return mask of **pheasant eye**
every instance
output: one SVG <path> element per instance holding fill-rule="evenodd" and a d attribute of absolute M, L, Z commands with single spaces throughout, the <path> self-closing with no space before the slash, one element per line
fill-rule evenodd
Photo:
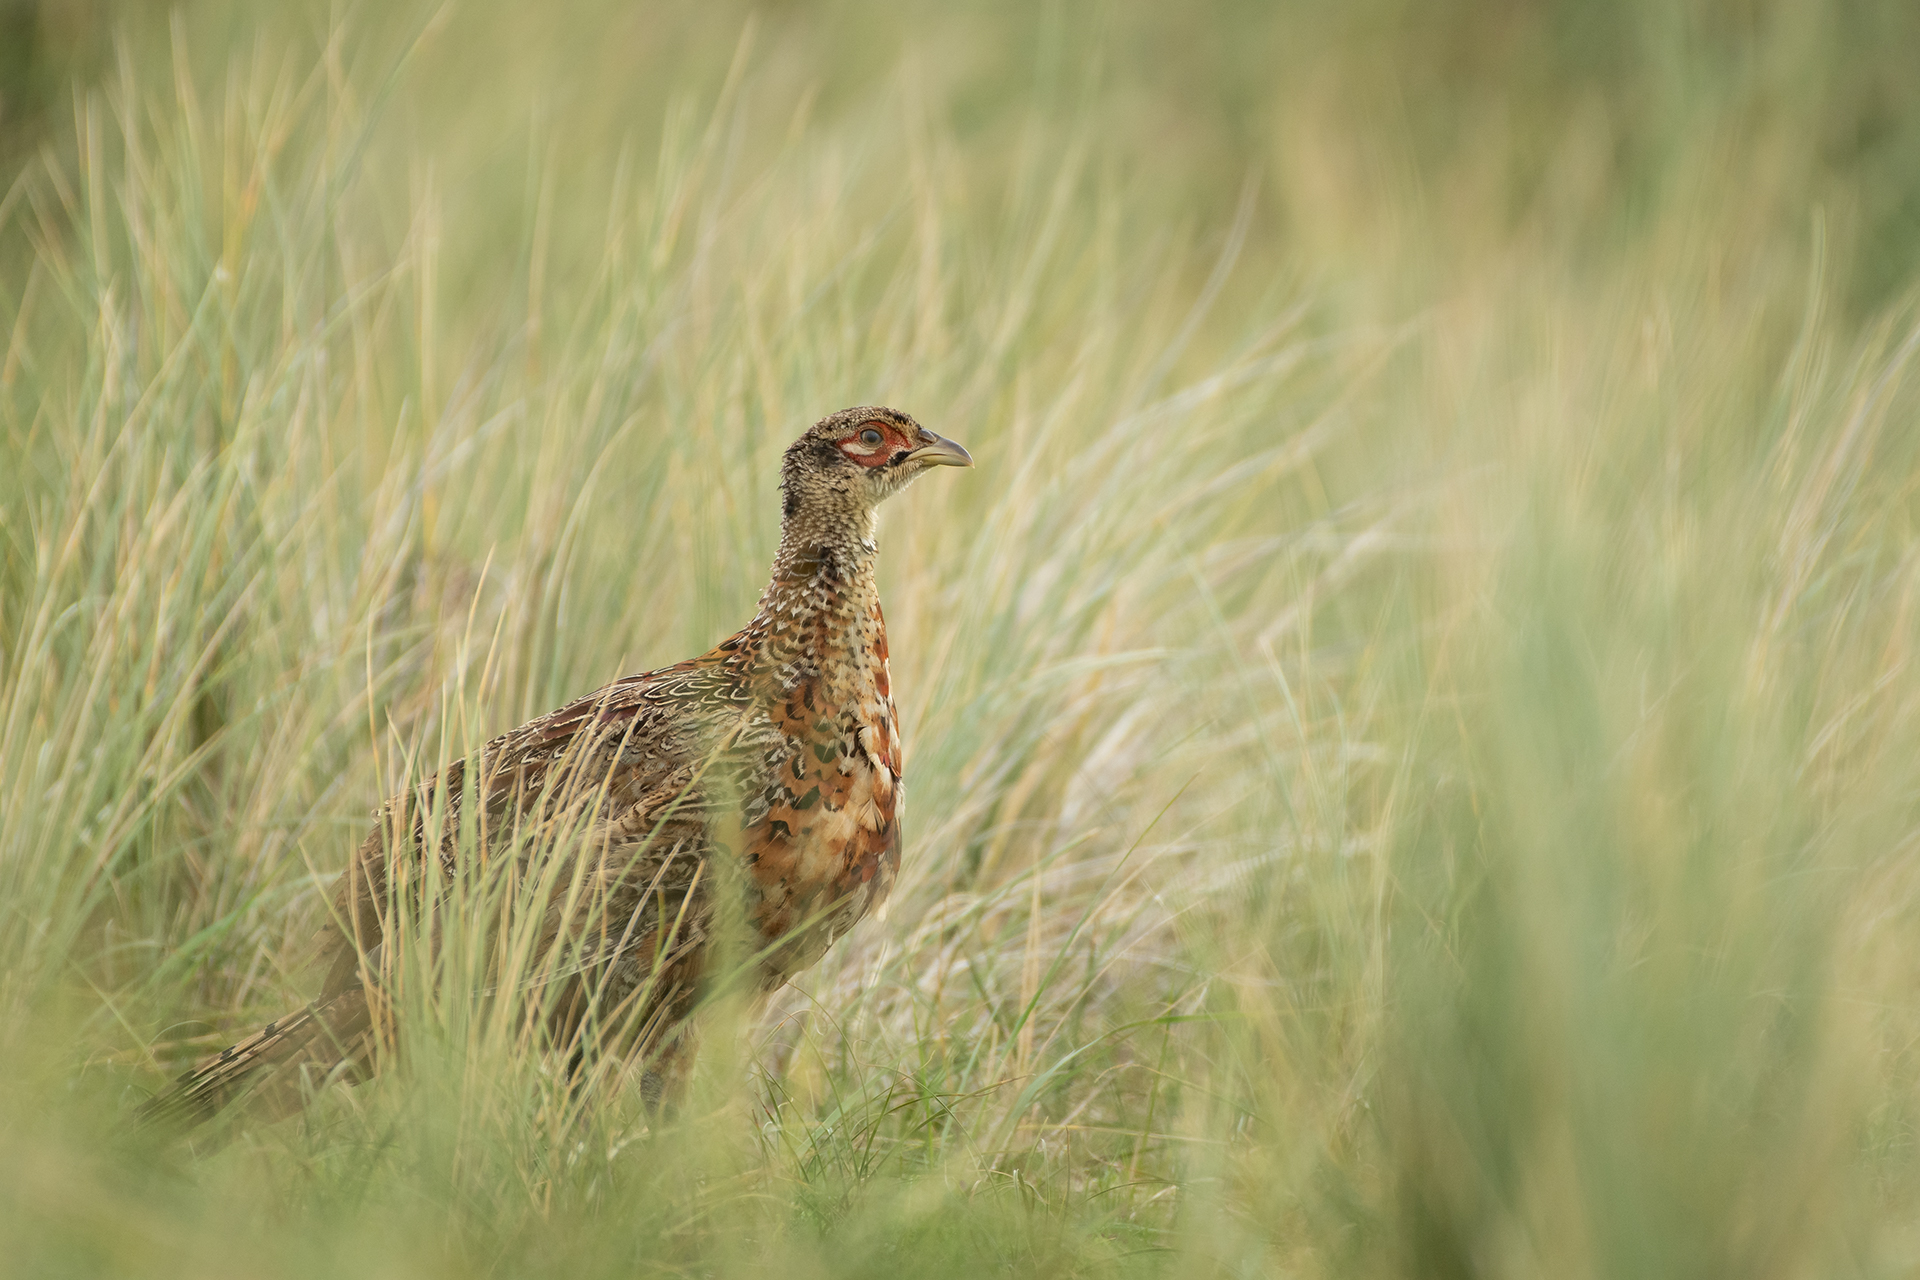
<path fill-rule="evenodd" d="M 860 431 L 859 438 L 860 442 L 869 447 L 878 446 L 882 440 L 882 434 L 877 430 L 870 428 Z"/>

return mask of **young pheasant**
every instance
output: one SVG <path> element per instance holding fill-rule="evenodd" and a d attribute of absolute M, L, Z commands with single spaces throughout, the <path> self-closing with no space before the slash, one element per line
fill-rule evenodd
<path fill-rule="evenodd" d="M 809 965 L 889 892 L 898 865 L 902 760 L 889 683 L 887 642 L 874 574 L 876 506 L 932 466 L 971 466 L 968 451 L 891 408 L 861 407 L 838 412 L 809 428 L 783 455 L 783 533 L 770 580 L 752 622 L 703 656 L 624 678 L 487 743 L 476 760 L 455 761 L 413 793 L 391 801 L 337 883 L 324 986 L 315 1002 L 207 1059 L 141 1108 L 144 1119 L 196 1124 L 245 1095 L 259 1109 L 282 1114 L 299 1104 L 303 1074 L 372 1069 L 375 1042 L 397 1032 L 381 994 L 403 912 L 415 923 L 478 848 L 532 881 L 545 871 L 556 888 L 547 905 L 532 907 L 535 963 L 522 971 L 549 974 L 542 1006 L 551 1043 L 578 1068 L 594 1046 L 654 1063 L 671 1058 L 706 973 L 723 895 L 736 895 L 758 986 L 769 991 Z M 644 1073 L 643 1088 L 657 1098 L 663 1072 Z"/>

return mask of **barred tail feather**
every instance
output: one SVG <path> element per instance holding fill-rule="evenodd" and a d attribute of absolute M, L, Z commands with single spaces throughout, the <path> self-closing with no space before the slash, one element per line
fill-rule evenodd
<path fill-rule="evenodd" d="M 364 1064 L 368 1054 L 368 1002 L 363 991 L 350 990 L 273 1021 L 255 1033 L 203 1061 L 138 1108 L 135 1121 L 141 1128 L 166 1127 L 184 1130 L 199 1125 L 244 1098 L 252 1110 L 265 1112 L 263 1119 L 277 1118 L 299 1106 L 304 1069 L 313 1068 L 322 1076 L 345 1063 Z"/>

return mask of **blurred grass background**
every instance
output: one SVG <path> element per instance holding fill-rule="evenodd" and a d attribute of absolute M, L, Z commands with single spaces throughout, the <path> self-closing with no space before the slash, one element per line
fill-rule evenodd
<path fill-rule="evenodd" d="M 1920 805 L 1915 267 L 1920 267 L 1920 12 L 1896 0 L 1269 4 L 182 4 L 11 0 L 0 15 L 0 1002 L 0 1240 L 21 1275 L 1907 1275 L 1920 1266 Z M 465 1015 L 459 993 L 424 999 L 396 1071 L 194 1161 L 117 1137 L 126 1110 L 187 1058 L 305 999 L 322 894 L 381 796 L 472 744 L 612 677 L 698 652 L 748 617 L 777 537 L 776 454 L 807 421 L 856 402 L 894 403 L 972 448 L 980 468 L 918 485 L 883 514 L 883 573 L 911 777 L 906 864 L 896 897 L 759 1021 L 716 1008 L 690 1105 L 650 1128 L 627 1098 L 564 1116 L 545 1065 Z"/>

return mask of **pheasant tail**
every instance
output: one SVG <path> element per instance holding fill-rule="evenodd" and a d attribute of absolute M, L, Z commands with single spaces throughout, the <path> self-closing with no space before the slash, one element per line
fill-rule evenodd
<path fill-rule="evenodd" d="M 353 989 L 273 1021 L 255 1033 L 203 1061 L 138 1108 L 137 1121 L 141 1127 L 191 1127 L 208 1120 L 242 1098 L 249 1099 L 250 1109 L 267 1118 L 289 1113 L 301 1104 L 303 1076 L 328 1074 L 344 1064 L 363 1065 L 371 1050 L 369 1004 L 363 989 Z"/>

